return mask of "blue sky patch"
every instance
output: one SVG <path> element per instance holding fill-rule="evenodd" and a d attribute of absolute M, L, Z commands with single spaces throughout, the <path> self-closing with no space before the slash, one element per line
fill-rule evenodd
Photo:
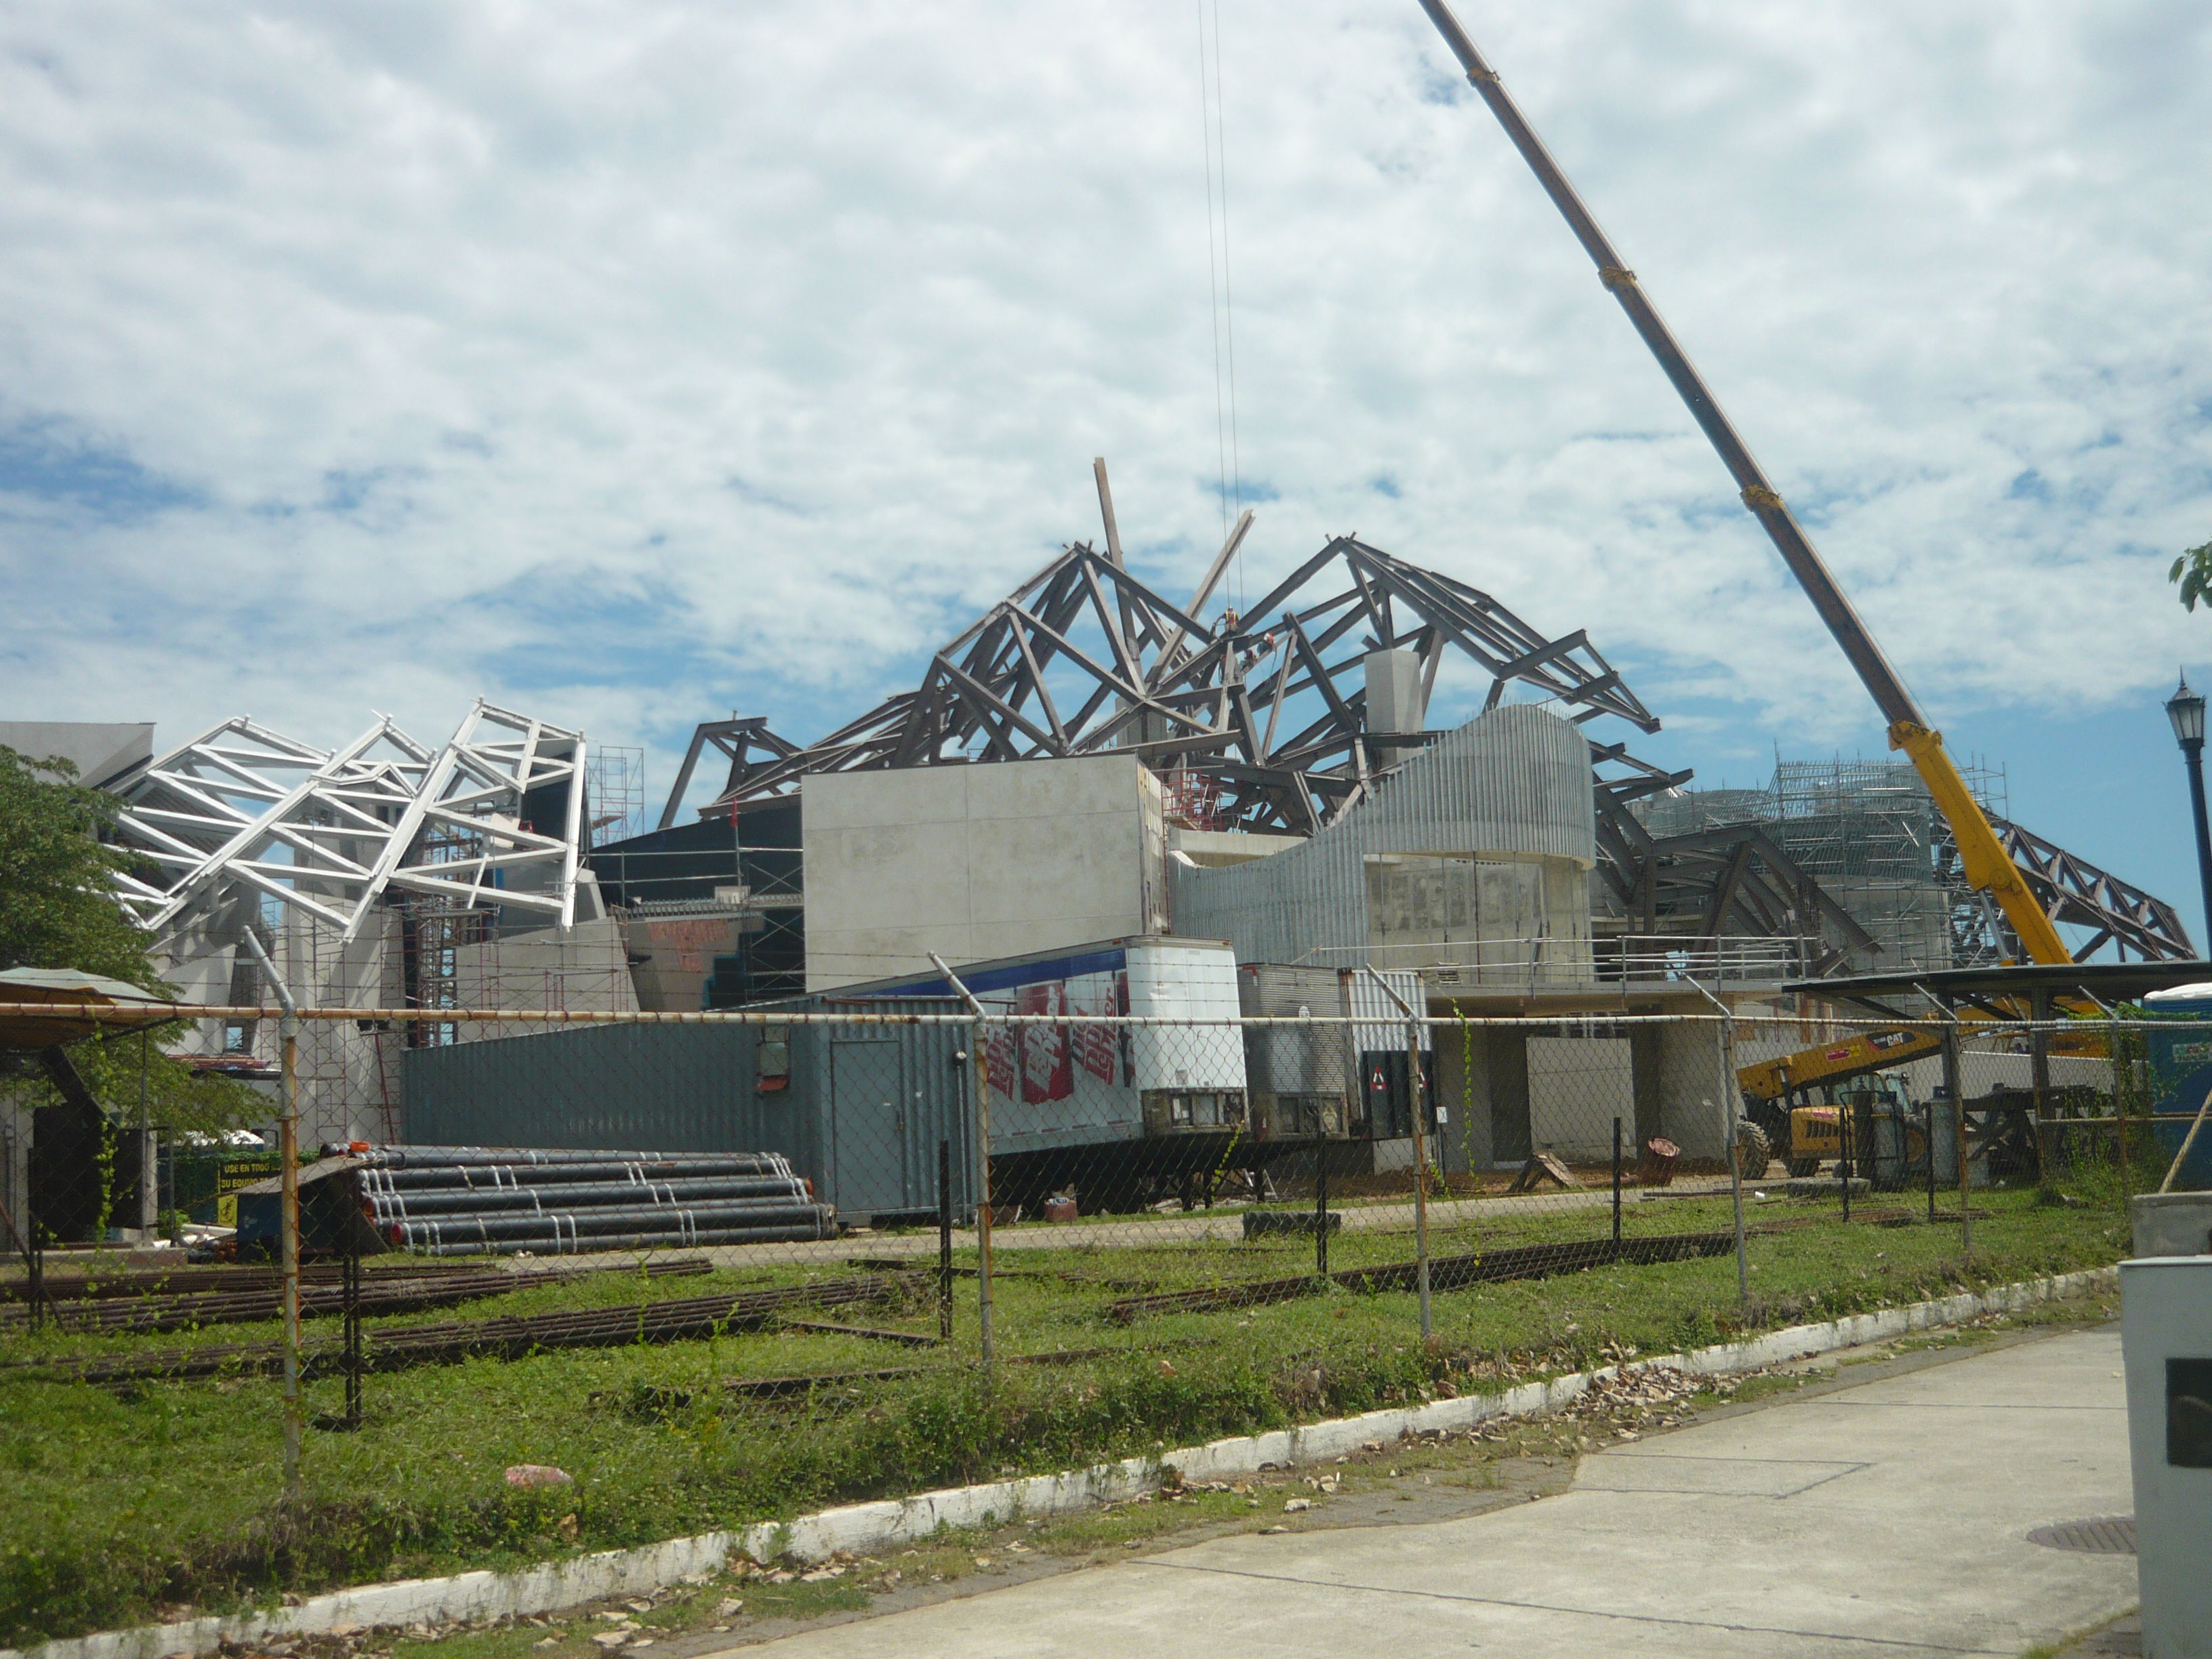
<path fill-rule="evenodd" d="M 137 520 L 171 508 L 206 506 L 204 493 L 183 483 L 149 471 L 124 448 L 100 444 L 56 418 L 22 421 L 0 434 L 0 494 L 15 495 L 58 506 L 72 506 L 111 520 Z"/>

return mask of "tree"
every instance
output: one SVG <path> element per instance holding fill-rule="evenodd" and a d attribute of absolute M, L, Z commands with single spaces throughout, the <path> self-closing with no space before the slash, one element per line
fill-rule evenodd
<path fill-rule="evenodd" d="M 2212 541 L 2187 550 L 2175 560 L 2169 572 L 2169 580 L 2179 584 L 2179 599 L 2192 613 L 2200 598 L 2207 601 L 2208 608 L 2212 608 Z"/>
<path fill-rule="evenodd" d="M 100 832 L 115 821 L 118 802 L 106 792 L 77 786 L 74 764 L 59 757 L 34 759 L 0 744 L 0 969 L 24 967 L 76 969 L 118 979 L 161 994 L 172 994 L 151 961 L 152 938 L 135 925 L 112 896 L 112 873 L 130 866 L 128 854 L 100 841 Z M 97 1037 L 73 1045 L 70 1060 L 97 1097 L 134 1112 L 143 1088 L 149 1123 L 176 1129 L 215 1130 L 264 1121 L 271 1115 L 265 1097 L 229 1079 L 204 1076 L 161 1053 L 160 1043 L 185 1029 L 175 1024 L 157 1029 L 143 1040 L 136 1033 Z M 33 1104 L 58 1102 L 49 1083 L 29 1078 Z"/>
<path fill-rule="evenodd" d="M 105 792 L 76 786 L 74 763 L 59 757 L 33 759 L 0 744 L 0 969 L 24 967 L 81 969 L 156 990 L 162 988 L 149 959 L 150 939 L 128 920 L 112 895 L 112 875 L 128 863 L 125 855 L 98 837 L 116 818 L 117 801 Z"/>

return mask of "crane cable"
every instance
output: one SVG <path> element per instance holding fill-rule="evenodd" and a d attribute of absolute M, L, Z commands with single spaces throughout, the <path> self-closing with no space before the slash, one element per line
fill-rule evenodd
<path fill-rule="evenodd" d="M 1206 179 L 1210 295 L 1217 400 L 1217 441 L 1223 542 L 1229 540 L 1232 496 L 1236 512 L 1242 513 L 1241 464 L 1238 445 L 1225 156 L 1223 135 L 1218 0 L 1194 0 L 1197 13 L 1201 123 Z M 1240 613 L 1244 601 L 1242 547 L 1236 555 L 1235 588 Z"/>

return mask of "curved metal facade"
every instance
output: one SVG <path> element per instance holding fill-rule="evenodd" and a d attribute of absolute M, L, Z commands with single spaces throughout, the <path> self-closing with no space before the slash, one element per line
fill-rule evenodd
<path fill-rule="evenodd" d="M 1241 866 L 1174 871 L 1173 927 L 1179 935 L 1231 939 L 1241 962 L 1359 963 L 1373 953 L 1376 967 L 1418 967 L 1389 943 L 1392 934 L 1472 940 L 1492 933 L 1474 905 L 1478 894 L 1509 885 L 1482 872 L 1519 865 L 1530 872 L 1538 938 L 1579 943 L 1586 962 L 1589 920 L 1584 875 L 1597 854 L 1588 744 L 1578 726 L 1541 707 L 1519 704 L 1489 711 L 1443 738 L 1376 783 L 1369 798 L 1304 844 Z M 1577 953 L 1566 951 L 1559 965 L 1571 967 Z M 1409 902 L 1426 913 L 1405 915 Z"/>

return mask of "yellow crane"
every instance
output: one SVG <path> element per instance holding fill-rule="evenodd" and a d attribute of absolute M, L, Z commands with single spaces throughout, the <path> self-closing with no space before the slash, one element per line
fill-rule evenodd
<path fill-rule="evenodd" d="M 1966 881 L 1998 903 L 2027 959 L 2037 963 L 2069 963 L 2074 957 L 1964 781 L 1935 731 L 1647 295 L 1444 0 L 1421 0 L 1421 5 L 1595 266 L 1599 280 L 1623 310 L 1728 469 L 1747 509 L 1756 518 L 1865 686 L 1887 722 L 1888 745 L 1908 757 L 1951 830 Z M 1938 1049 L 1934 1036 L 1908 1029 L 1864 1033 L 1742 1069 L 1738 1080 L 1764 1125 L 1760 1131 L 1796 1168 L 1803 1168 L 1835 1132 L 1824 1109 L 1784 1109 L 1791 1091 L 1889 1068 Z"/>
<path fill-rule="evenodd" d="M 1945 750 L 1942 735 L 1931 727 L 1779 494 L 1773 487 L 1644 289 L 1443 0 L 1421 0 L 1421 4 L 1464 70 L 1596 266 L 1599 280 L 1619 303 L 1729 470 L 1746 507 L 1757 518 L 1887 721 L 1888 744 L 1908 756 L 1954 834 L 1966 880 L 1998 903 L 2029 961 L 2043 963 L 2069 963 L 2073 956 L 2011 859 Z"/>

